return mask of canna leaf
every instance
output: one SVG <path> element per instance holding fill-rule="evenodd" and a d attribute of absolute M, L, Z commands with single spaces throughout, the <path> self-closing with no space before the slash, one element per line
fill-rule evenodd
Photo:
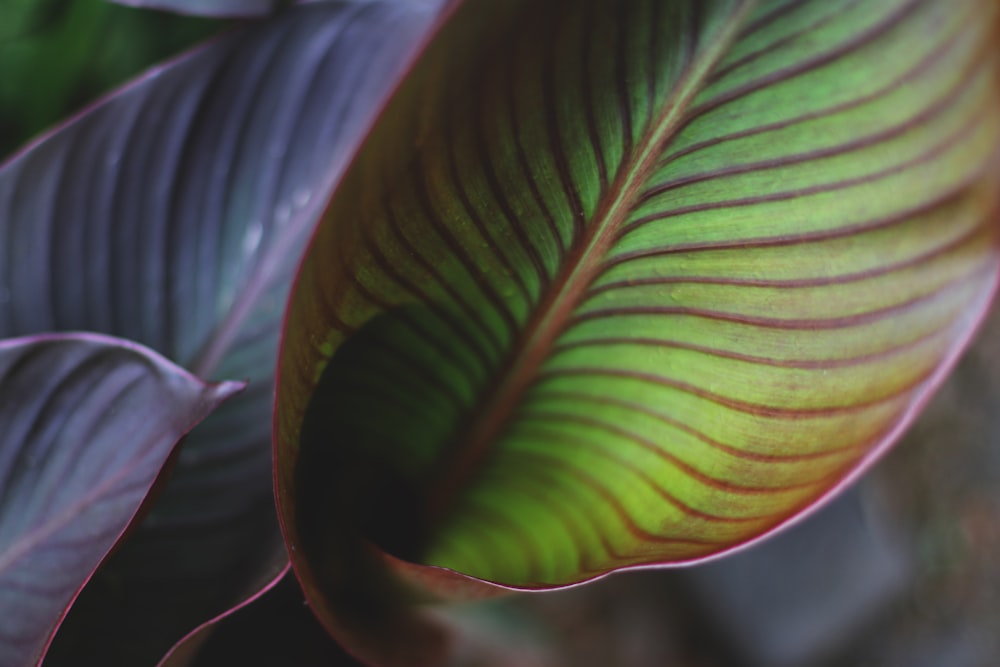
<path fill-rule="evenodd" d="M 38 336 L 0 341 L 0 619 L 0 665 L 37 665 L 54 631 L 77 593 L 131 522 L 178 440 L 220 403 L 240 389 L 240 383 L 206 384 L 160 357 L 132 343 L 96 335 L 74 334 Z"/>
<path fill-rule="evenodd" d="M 389 633 L 393 592 L 383 596 L 381 613 L 358 614 L 352 576 L 386 576 L 388 556 L 411 562 L 390 567 L 438 594 L 457 582 L 449 570 L 507 587 L 537 589 L 578 583 L 622 568 L 696 562 L 743 547 L 808 513 L 864 471 L 901 433 L 964 348 L 995 291 L 998 266 L 998 64 L 995 3 L 982 0 L 772 0 L 555 0 L 547 3 L 470 1 L 455 10 L 384 113 L 341 184 L 307 253 L 291 302 L 280 365 L 276 426 L 279 503 L 295 566 L 312 601 L 333 632 L 348 635 L 373 622 Z"/>
<path fill-rule="evenodd" d="M 78 601 L 53 650 L 50 663 L 152 665 L 183 635 L 246 596 L 247 582 L 272 580 L 287 563 L 274 512 L 270 439 L 273 376 L 282 310 L 301 251 L 335 180 L 433 16 L 433 3 L 329 2 L 298 6 L 265 22 L 248 25 L 147 74 L 28 147 L 0 168 L 0 338 L 56 330 L 94 330 L 128 338 L 149 346 L 201 377 L 250 378 L 248 390 L 217 412 L 188 438 L 161 498 L 129 541 L 102 569 Z"/>

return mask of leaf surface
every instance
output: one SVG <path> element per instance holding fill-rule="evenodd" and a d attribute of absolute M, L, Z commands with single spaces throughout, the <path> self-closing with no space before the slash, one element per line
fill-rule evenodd
<path fill-rule="evenodd" d="M 186 440 L 170 483 L 144 523 L 87 588 L 61 634 L 51 661 L 89 659 L 96 664 L 154 664 L 176 640 L 244 595 L 247 580 L 280 572 L 284 556 L 273 506 L 270 437 L 273 374 L 282 310 L 299 255 L 337 176 L 433 17 L 433 3 L 325 2 L 296 7 L 269 20 L 242 28 L 152 71 L 17 154 L 0 169 L 0 337 L 59 330 L 96 330 L 142 342 L 202 377 L 250 378 L 248 390 L 215 414 Z"/>
<path fill-rule="evenodd" d="M 313 599 L 350 613 L 346 598 L 332 588 L 330 570 L 352 565 L 340 543 L 367 540 L 395 557 L 520 589 L 574 584 L 622 568 L 699 561 L 744 546 L 807 513 L 863 471 L 898 437 L 964 348 L 994 293 L 998 267 L 998 62 L 995 3 L 983 1 L 857 0 L 565 1 L 466 4 L 457 9 L 387 109 L 341 185 L 306 257 L 290 306 L 281 363 L 276 431 L 279 500 L 296 567 Z"/>
<path fill-rule="evenodd" d="M 0 664 L 25 665 L 38 663 L 53 633 L 75 596 L 132 520 L 178 440 L 225 399 L 240 389 L 240 383 L 206 384 L 152 352 L 128 342 L 84 333 L 30 337 L 0 341 L 0 619 Z"/>

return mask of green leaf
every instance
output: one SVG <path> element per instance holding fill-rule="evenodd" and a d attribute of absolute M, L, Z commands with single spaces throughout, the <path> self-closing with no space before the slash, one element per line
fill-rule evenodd
<path fill-rule="evenodd" d="M 290 307 L 280 370 L 277 427 L 279 501 L 298 572 L 334 607 L 344 601 L 330 591 L 330 568 L 346 566 L 341 543 L 355 536 L 403 559 L 518 588 L 544 588 L 580 582 L 621 568 L 700 561 L 746 545 L 810 511 L 865 470 L 900 435 L 964 348 L 994 293 L 998 267 L 997 188 L 1000 128 L 995 3 L 980 1 L 858 0 L 748 1 L 566 0 L 543 3 L 468 2 L 456 10 L 385 112 L 345 178 L 308 253 Z"/>

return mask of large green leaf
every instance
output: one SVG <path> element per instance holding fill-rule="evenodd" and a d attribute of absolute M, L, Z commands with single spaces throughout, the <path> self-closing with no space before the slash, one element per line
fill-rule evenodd
<path fill-rule="evenodd" d="M 335 607 L 347 600 L 330 591 L 330 568 L 347 566 L 342 545 L 355 532 L 395 556 L 513 587 L 534 588 L 573 584 L 620 568 L 702 560 L 747 544 L 802 515 L 859 474 L 897 438 L 963 349 L 993 294 L 998 270 L 997 190 L 1000 126 L 995 3 L 977 0 L 819 0 L 752 2 L 741 0 L 554 0 L 550 2 L 468 2 L 458 8 L 394 99 L 347 174 L 307 255 L 290 308 L 280 372 L 277 439 L 281 509 L 300 575 Z"/>

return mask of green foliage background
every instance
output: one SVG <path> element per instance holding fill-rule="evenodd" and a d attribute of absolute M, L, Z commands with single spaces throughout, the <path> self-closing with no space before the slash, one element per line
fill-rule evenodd
<path fill-rule="evenodd" d="M 0 0 L 0 156 L 6 156 L 26 141 L 99 96 L 150 66 L 216 33 L 224 26 L 224 22 L 175 15 L 113 4 L 104 0 Z"/>

